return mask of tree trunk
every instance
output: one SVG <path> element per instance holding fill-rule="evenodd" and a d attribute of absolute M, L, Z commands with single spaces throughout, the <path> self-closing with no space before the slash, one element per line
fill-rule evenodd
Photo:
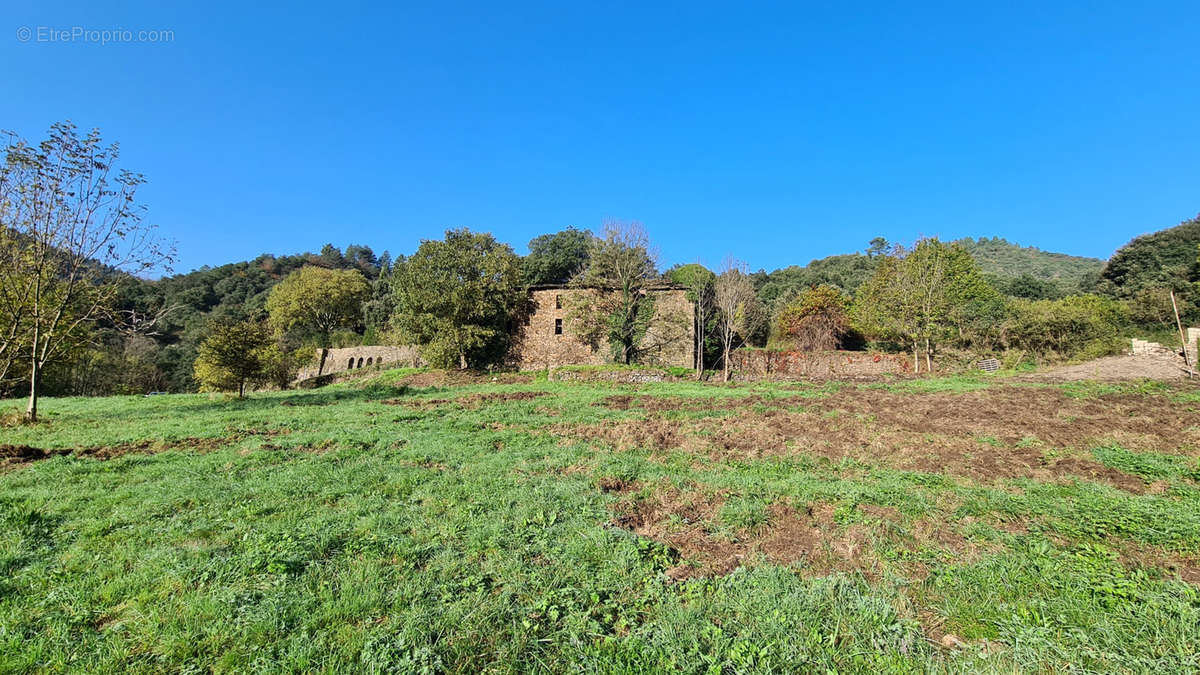
<path fill-rule="evenodd" d="M 37 409 L 40 381 L 40 365 L 38 357 L 38 347 L 41 336 L 39 318 L 35 313 L 34 322 L 33 340 L 30 354 L 31 358 L 30 392 L 27 410 L 27 416 L 30 422 L 37 422 Z"/>
<path fill-rule="evenodd" d="M 723 356 L 722 360 L 723 364 L 723 381 L 728 382 L 730 381 L 730 366 L 729 361 L 731 349 L 731 339 L 727 338 L 724 342 Z"/>
<path fill-rule="evenodd" d="M 920 373 L 919 343 L 914 339 L 914 369 L 916 374 Z"/>
<path fill-rule="evenodd" d="M 925 343 L 926 362 L 927 368 L 927 373 L 932 373 L 931 356 L 931 349 L 930 342 L 928 338 L 926 338 Z"/>
<path fill-rule="evenodd" d="M 30 422 L 37 422 L 37 412 L 39 392 L 40 368 L 36 358 L 33 358 L 32 363 L 30 382 L 30 392 L 27 410 L 27 416 Z"/>
<path fill-rule="evenodd" d="M 466 358 L 465 353 L 460 351 L 459 357 L 459 366 L 460 370 L 466 370 L 468 366 Z"/>
<path fill-rule="evenodd" d="M 245 384 L 245 380 L 239 380 L 239 399 L 244 398 Z"/>

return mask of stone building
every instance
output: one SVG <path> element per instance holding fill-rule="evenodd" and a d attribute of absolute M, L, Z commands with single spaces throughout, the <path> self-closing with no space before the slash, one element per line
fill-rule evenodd
<path fill-rule="evenodd" d="M 591 345 L 579 337 L 570 324 L 569 309 L 573 300 L 578 301 L 580 294 L 600 292 L 592 289 L 571 288 L 564 286 L 536 286 L 530 290 L 530 310 L 526 320 L 516 327 L 510 361 L 521 370 L 536 370 L 568 365 L 601 365 L 612 361 L 611 348 L 606 344 Z M 647 331 L 637 346 L 639 363 L 664 366 L 693 367 L 695 358 L 694 305 L 687 299 L 685 288 L 661 284 L 646 290 L 654 298 L 654 313 Z"/>
<path fill-rule="evenodd" d="M 411 346 L 359 346 L 353 347 L 330 349 L 317 349 L 316 361 L 313 365 L 300 370 L 296 380 L 301 380 L 376 365 L 387 364 L 391 367 L 415 367 L 423 365 L 416 348 Z"/>

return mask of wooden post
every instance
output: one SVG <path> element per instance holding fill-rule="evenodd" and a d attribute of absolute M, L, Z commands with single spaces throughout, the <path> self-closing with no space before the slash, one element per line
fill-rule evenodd
<path fill-rule="evenodd" d="M 1182 326 L 1175 297 L 1173 290 L 1170 290 L 1170 296 L 1177 325 L 1180 334 L 1185 364 L 1186 365 L 1190 366 L 1191 364 L 1188 357 L 1187 348 L 1186 336 Z"/>

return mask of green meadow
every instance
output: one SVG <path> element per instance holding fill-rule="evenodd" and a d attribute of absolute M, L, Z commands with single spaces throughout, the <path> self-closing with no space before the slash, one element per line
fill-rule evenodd
<path fill-rule="evenodd" d="M 244 400 L 204 395 L 46 399 L 42 424 L 1 427 L 0 431 L 0 672 L 683 672 L 1185 672 L 1200 669 L 1200 397 L 1191 385 L 1050 384 L 989 377 L 862 383 L 766 383 L 731 386 L 680 381 L 634 384 L 518 378 L 437 378 L 428 373 L 393 371 L 316 390 L 253 394 Z M 921 415 L 962 404 L 961 423 L 940 426 Z"/>

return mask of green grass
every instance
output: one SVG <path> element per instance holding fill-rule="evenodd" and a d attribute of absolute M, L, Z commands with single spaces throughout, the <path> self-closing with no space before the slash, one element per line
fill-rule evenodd
<path fill-rule="evenodd" d="M 642 422 L 646 411 L 597 405 L 614 393 L 689 399 L 796 398 L 798 406 L 853 385 L 779 383 L 732 387 L 683 381 L 630 385 L 547 382 L 411 388 L 394 384 L 403 371 L 318 390 L 257 394 L 244 401 L 201 395 L 45 400 L 46 425 L 0 429 L 0 442 L 43 448 L 94 448 L 151 440 L 166 450 L 105 460 L 60 456 L 0 471 L 0 672 L 756 672 L 1069 671 L 1184 672 L 1200 669 L 1200 591 L 1158 567 L 1130 562 L 1130 550 L 1185 557 L 1200 554 L 1200 491 L 1195 457 L 1136 452 L 1111 444 L 1082 449 L 1107 466 L 1167 485 L 1163 491 L 1138 495 L 1084 480 L 1048 483 L 1019 479 L 986 483 L 798 452 L 753 458 L 637 448 L 622 450 L 552 432 L 556 425 Z M 882 569 L 815 575 L 753 555 L 730 575 L 673 582 L 665 571 L 687 561 L 668 546 L 611 525 L 614 504 L 624 497 L 599 489 L 601 478 L 721 496 L 722 504 L 708 525 L 718 537 L 745 537 L 768 526 L 772 505 L 834 504 L 837 528 L 865 528 Z M 975 376 L 887 383 L 885 388 L 912 394 L 980 391 L 994 380 Z M 1187 394 L 1160 387 L 1065 385 L 1071 395 L 1146 394 L 1155 406 Z M 973 553 L 919 535 L 921 522 L 958 532 Z M 471 393 L 546 392 L 538 398 L 468 402 Z M 948 651 L 927 638 L 938 631 L 956 634 L 967 646 Z M 865 515 L 865 506 L 894 507 L 894 521 Z"/>

